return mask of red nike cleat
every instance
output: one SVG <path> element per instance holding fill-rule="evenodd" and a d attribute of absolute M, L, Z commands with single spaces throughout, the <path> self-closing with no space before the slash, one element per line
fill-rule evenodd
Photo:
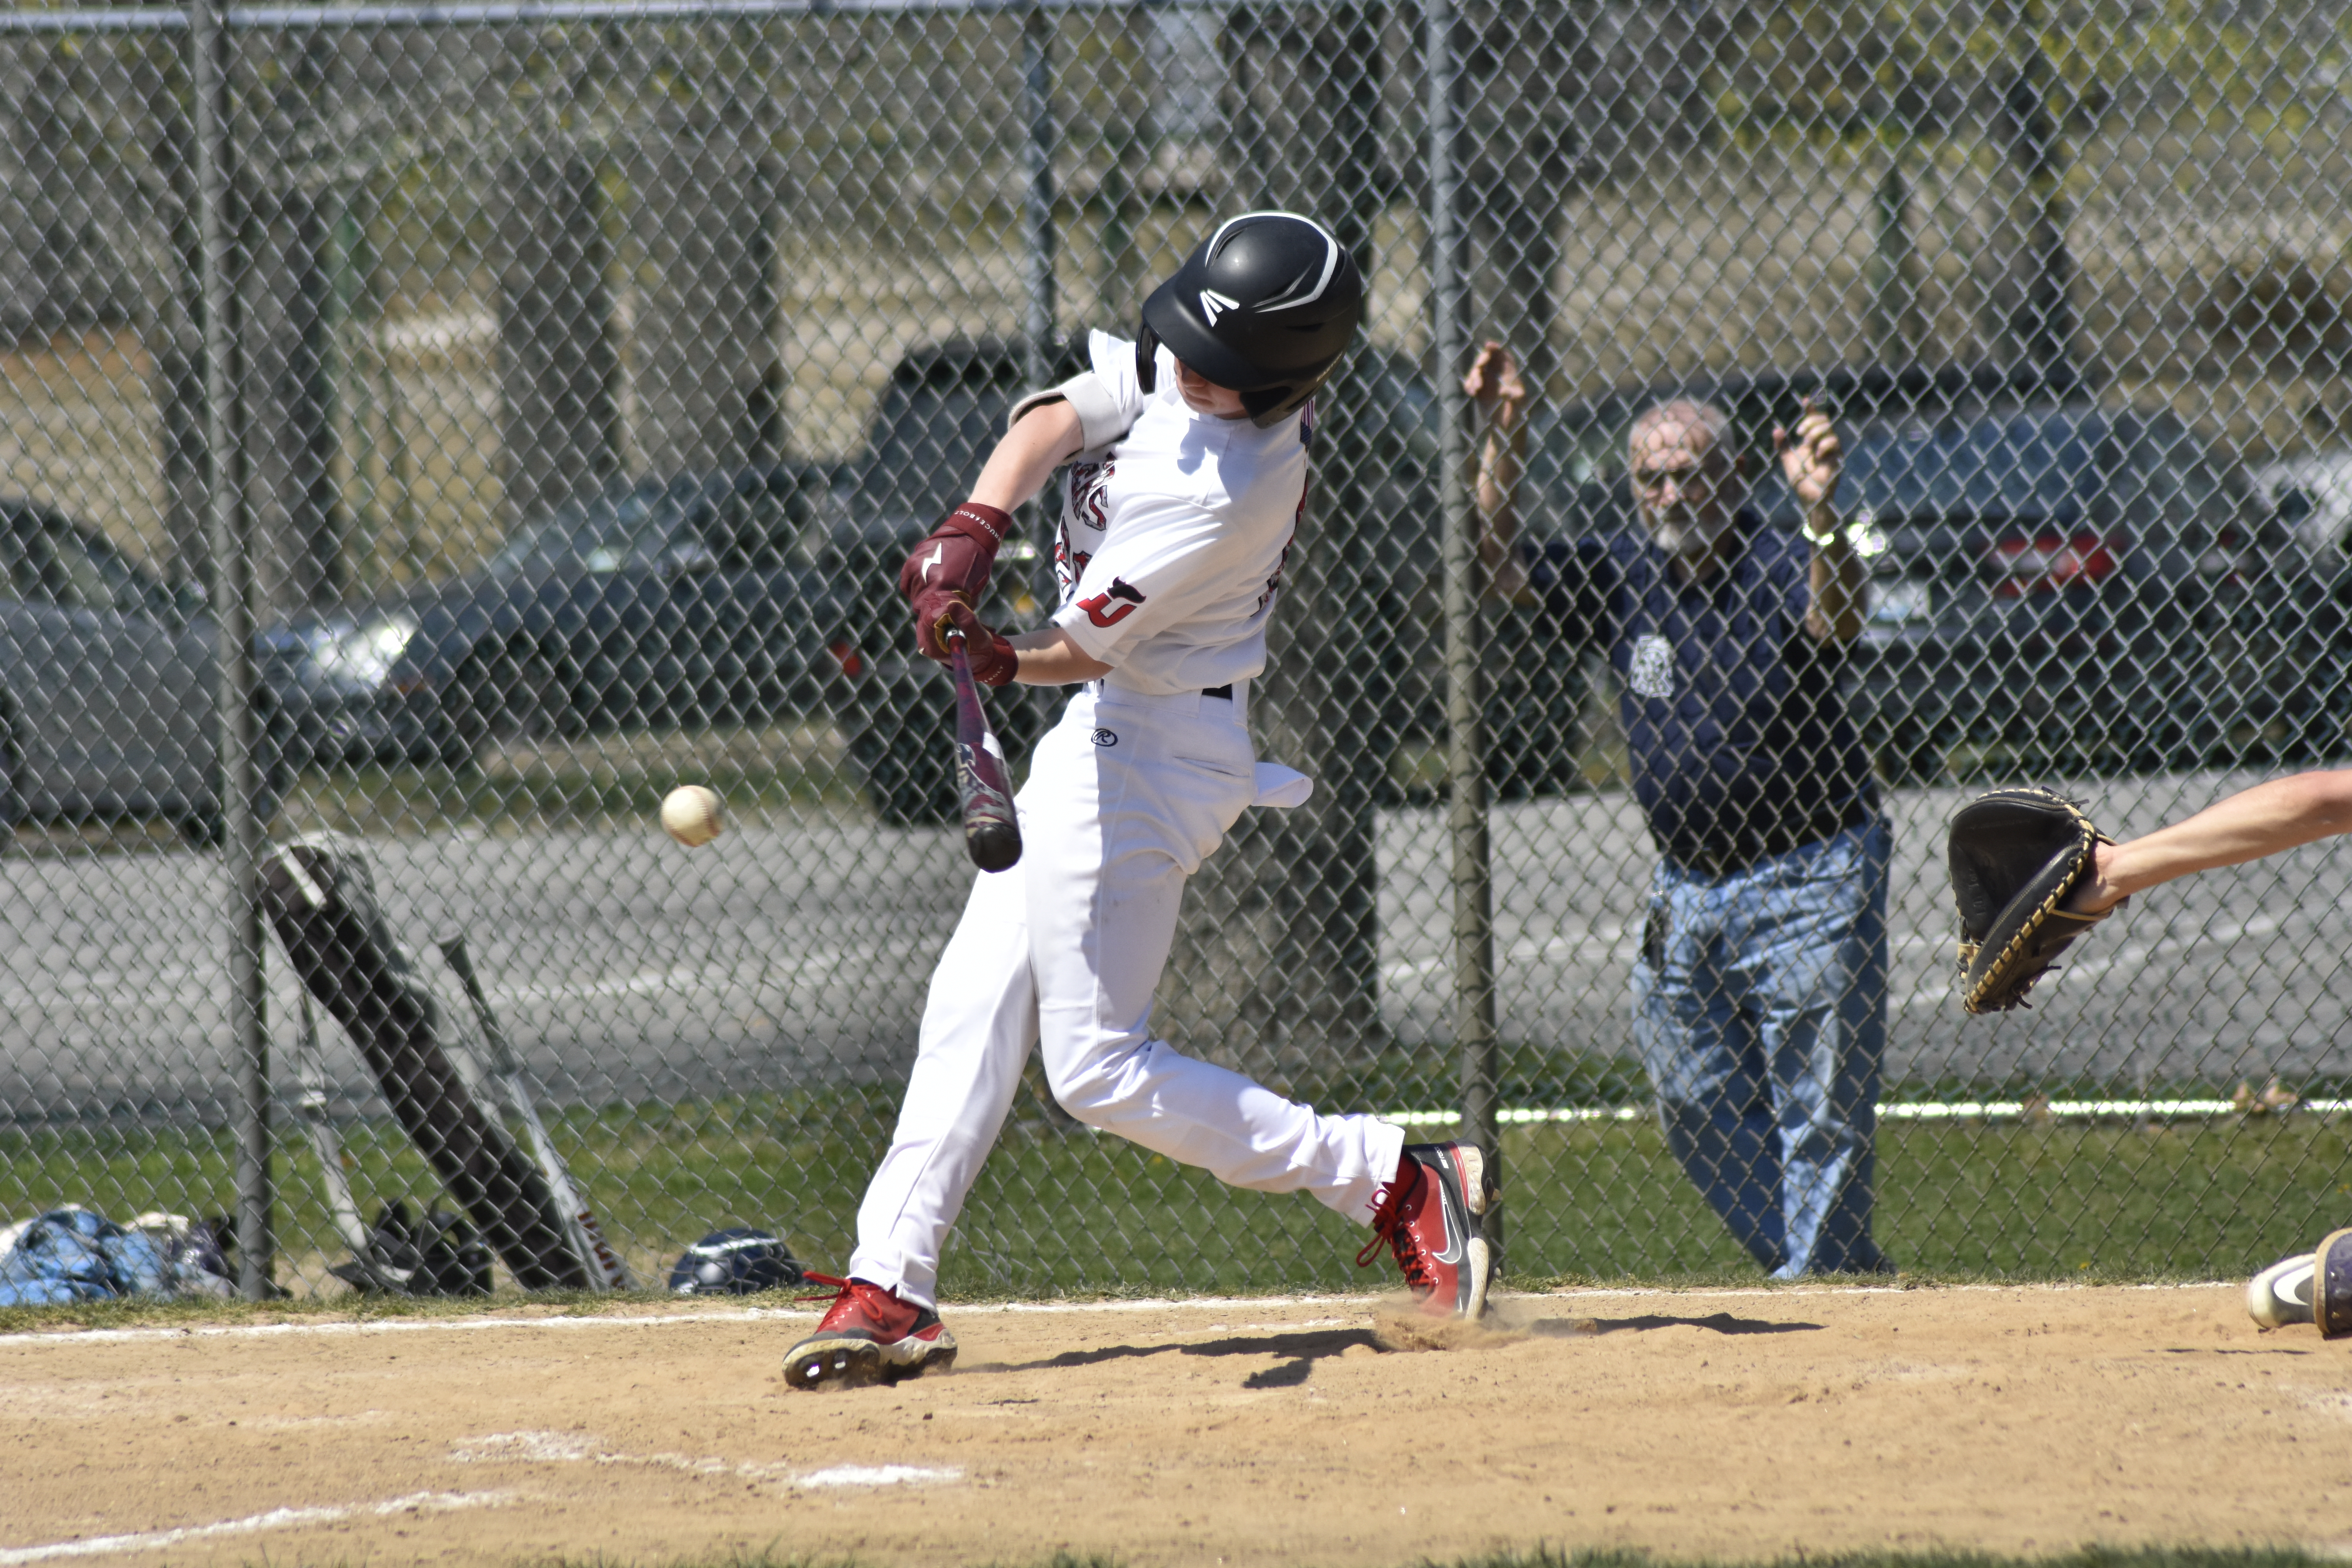
<path fill-rule="evenodd" d="M 906 1302 L 886 1289 L 864 1280 L 837 1279 L 810 1271 L 805 1278 L 812 1282 L 838 1287 L 838 1293 L 814 1331 L 792 1348 L 785 1359 L 785 1378 L 791 1386 L 806 1389 L 894 1383 L 936 1368 L 950 1368 L 956 1354 L 956 1342 L 933 1310 Z"/>
<path fill-rule="evenodd" d="M 1425 1315 L 1475 1320 L 1483 1314 L 1491 1272 L 1491 1254 L 1475 1218 L 1486 1212 L 1493 1194 L 1486 1177 L 1482 1152 L 1475 1146 L 1458 1143 L 1407 1145 L 1395 1179 L 1381 1190 L 1372 1222 L 1374 1236 L 1359 1255 L 1358 1267 L 1369 1267 L 1384 1243 L 1391 1249 L 1409 1288 Z"/>

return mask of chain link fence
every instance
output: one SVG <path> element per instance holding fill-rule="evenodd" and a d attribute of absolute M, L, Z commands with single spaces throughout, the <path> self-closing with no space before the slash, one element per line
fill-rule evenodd
<path fill-rule="evenodd" d="M 965 898 L 943 674 L 913 655 L 890 580 L 906 549 L 961 496 L 1016 395 L 1067 374 L 1088 327 L 1131 335 L 1140 298 L 1225 216 L 1277 205 L 1317 215 L 1364 264 L 1369 330 L 1318 405 L 1315 479 L 1252 721 L 1260 751 L 1318 779 L 1307 807 L 1249 813 L 1192 884 L 1155 1018 L 1170 1040 L 1331 1110 L 1371 1110 L 1498 1144 L 1512 1274 L 1685 1277 L 1751 1267 L 1675 1159 L 1638 1045 L 1633 995 L 1658 888 L 1622 657 L 1594 626 L 1481 590 L 1474 547 L 1501 505 L 1536 553 L 1642 533 L 1626 466 L 1629 426 L 1671 396 L 1719 406 L 1763 526 L 1796 526 L 1771 432 L 1821 407 L 1846 447 L 1839 504 L 1867 578 L 1861 633 L 1830 668 L 1890 832 L 1885 1019 L 1874 1226 L 1905 1268 L 2034 1278 L 2243 1272 L 2352 1215 L 2345 859 L 2328 843 L 2144 897 L 2024 1013 L 1969 1019 L 1954 1001 L 1942 825 L 1987 783 L 2058 784 L 2124 837 L 2261 777 L 2352 751 L 2352 8 L 2342 5 L 1421 0 L 1421 4 L 467 3 L 0 12 L 0 717 L 2 721 L 0 1222 L 61 1206 L 228 1217 L 246 1289 L 331 1290 L 352 1246 L 330 1165 L 359 1205 L 451 1206 L 352 1039 L 322 1012 L 311 1057 L 295 972 L 251 895 L 274 846 L 324 833 L 358 852 L 460 1056 L 497 1061 L 439 942 L 459 934 L 553 1142 L 637 1280 L 722 1224 L 770 1225 L 819 1268 L 845 1261 L 858 1191 L 888 1137 L 929 970 Z M 945 1258 L 951 1292 L 1341 1286 L 1360 1235 L 1303 1200 L 1236 1194 L 1070 1121 L 1034 1073 Z M 1460 379 L 1487 339 L 1523 367 L 1522 474 L 1480 466 L 1493 418 Z M 1052 519 L 1033 506 L 985 613 L 1016 627 L 1053 613 Z M 658 800 L 690 781 L 725 797 L 729 831 L 690 854 L 659 833 Z M 1056 692 L 1009 688 L 990 701 L 1015 764 L 1059 710 Z"/>

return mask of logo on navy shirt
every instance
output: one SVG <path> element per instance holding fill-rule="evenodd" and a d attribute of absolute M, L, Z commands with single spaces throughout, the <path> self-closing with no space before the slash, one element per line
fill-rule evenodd
<path fill-rule="evenodd" d="M 1670 698 L 1674 692 L 1675 661 L 1672 645 L 1663 636 L 1644 635 L 1636 638 L 1632 648 L 1628 682 L 1633 692 L 1644 698 L 1661 700 Z"/>
<path fill-rule="evenodd" d="M 1145 602 L 1145 595 L 1115 576 L 1108 589 L 1101 593 L 1078 601 L 1078 607 L 1084 610 L 1094 626 L 1099 628 L 1108 628 L 1117 625 Z"/>

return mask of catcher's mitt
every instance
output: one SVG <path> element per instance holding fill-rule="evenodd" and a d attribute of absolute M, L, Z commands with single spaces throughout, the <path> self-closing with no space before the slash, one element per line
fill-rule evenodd
<path fill-rule="evenodd" d="M 2059 908 L 2091 870 L 2095 846 L 2109 841 L 2074 803 L 2046 789 L 2025 787 L 1991 791 L 1961 809 L 1950 823 L 1948 860 L 1959 917 L 1958 963 L 1962 1006 L 1972 1015 L 2022 1005 L 2026 994 L 2067 946 L 2112 911 L 2083 916 Z"/>

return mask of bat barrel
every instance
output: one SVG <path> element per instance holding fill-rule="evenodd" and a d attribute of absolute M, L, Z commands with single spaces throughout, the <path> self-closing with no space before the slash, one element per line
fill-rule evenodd
<path fill-rule="evenodd" d="M 1001 821 L 967 821 L 965 833 L 968 856 L 982 871 L 997 872 L 1009 868 L 1019 861 L 1024 849 L 1017 825 Z"/>
<path fill-rule="evenodd" d="M 951 635 L 951 664 L 956 688 L 956 775 L 968 857 L 982 872 L 1001 872 L 1018 863 L 1024 848 L 1003 754 L 989 726 L 961 635 Z"/>

